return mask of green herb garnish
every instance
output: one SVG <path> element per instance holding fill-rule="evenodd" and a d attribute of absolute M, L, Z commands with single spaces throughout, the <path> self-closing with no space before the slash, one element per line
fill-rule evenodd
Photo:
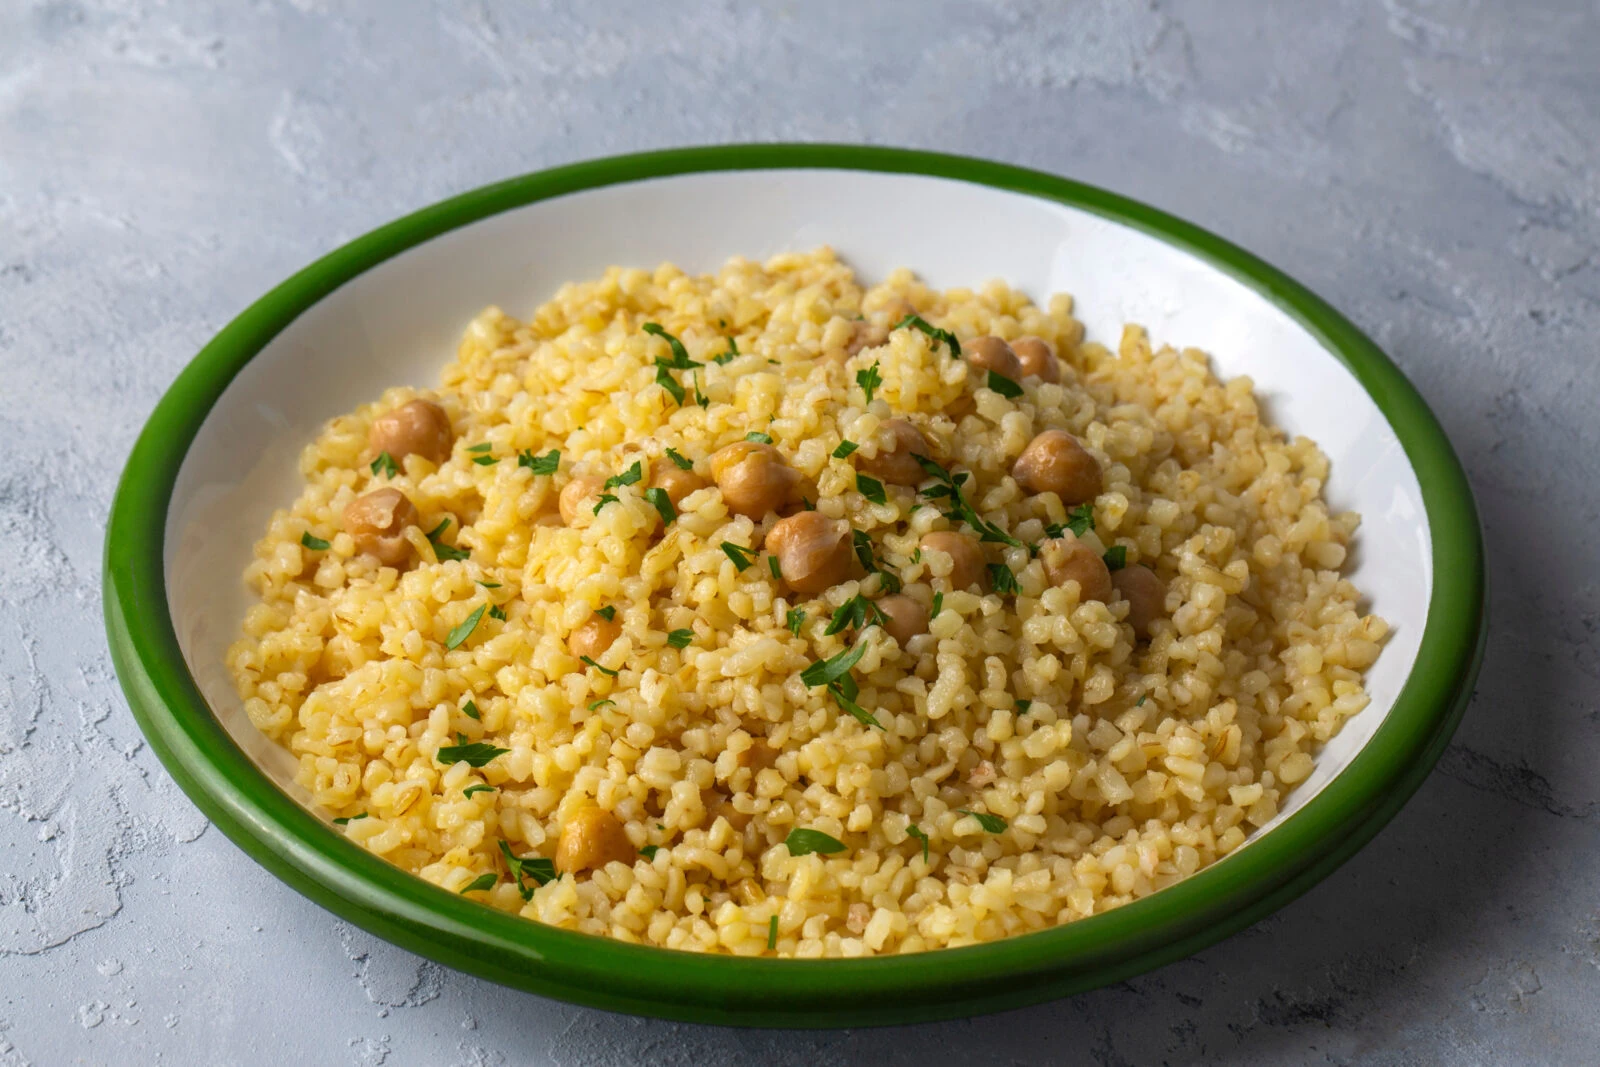
<path fill-rule="evenodd" d="M 466 448 L 467 453 L 486 453 L 491 451 L 493 447 L 492 442 L 483 442 Z"/>
<path fill-rule="evenodd" d="M 1063 523 L 1050 524 L 1046 528 L 1047 537 L 1060 538 L 1064 532 L 1069 531 L 1076 537 L 1081 537 L 1095 528 L 1095 522 L 1092 504 L 1085 503 L 1069 511 L 1067 521 Z"/>
<path fill-rule="evenodd" d="M 1024 547 L 1022 542 L 999 527 L 984 520 L 966 500 L 961 487 L 969 479 L 965 471 L 953 475 L 941 465 L 925 456 L 912 455 L 916 461 L 928 475 L 938 482 L 935 486 L 921 490 L 922 495 L 931 499 L 950 498 L 954 508 L 944 514 L 953 521 L 964 521 L 978 531 L 980 541 L 1003 543 L 1016 547 Z"/>
<path fill-rule="evenodd" d="M 535 455 L 531 449 L 518 452 L 518 466 L 529 469 L 534 475 L 554 475 L 559 468 L 560 452 L 554 449 L 542 456 Z"/>
<path fill-rule="evenodd" d="M 782 580 L 781 566 L 777 557 L 772 555 L 768 555 L 767 560 L 770 573 L 775 581 Z"/>
<path fill-rule="evenodd" d="M 619 498 L 613 494 L 607 493 L 603 493 L 598 499 L 597 503 L 592 510 L 593 515 L 598 515 L 605 505 L 609 503 L 619 502 Z"/>
<path fill-rule="evenodd" d="M 640 855 L 644 857 L 647 861 L 653 861 L 656 855 L 660 850 L 660 846 L 654 845 L 646 845 L 638 850 Z"/>
<path fill-rule="evenodd" d="M 524 879 L 533 879 L 535 887 L 544 885 L 559 877 L 550 858 L 532 856 L 524 858 L 515 857 L 508 844 L 502 839 L 497 843 L 507 863 L 509 871 L 524 902 L 531 900 L 534 890 L 524 884 Z"/>
<path fill-rule="evenodd" d="M 847 628 L 859 629 L 870 622 L 886 626 L 886 621 L 876 604 L 857 593 L 838 607 L 832 615 L 829 625 L 824 632 L 825 636 L 835 635 Z"/>
<path fill-rule="evenodd" d="M 597 662 L 589 656 L 580 656 L 581 661 L 610 677 L 614 678 L 619 676 L 619 671 L 605 667 Z"/>
<path fill-rule="evenodd" d="M 724 540 L 720 546 L 722 550 L 734 564 L 740 573 L 751 566 L 756 554 L 753 550 Z"/>
<path fill-rule="evenodd" d="M 303 546 L 314 551 L 326 551 L 331 547 L 330 542 L 316 537 L 308 531 L 302 534 L 300 542 Z"/>
<path fill-rule="evenodd" d="M 602 488 L 609 489 L 636 484 L 642 479 L 642 461 L 636 460 L 627 470 L 606 480 Z"/>
<path fill-rule="evenodd" d="M 1019 698 L 1015 698 L 1016 713 L 1019 717 L 1028 714 L 1031 708 L 1032 701 L 1027 699 Z"/>
<path fill-rule="evenodd" d="M 731 336 L 727 338 L 729 345 L 728 350 L 712 357 L 713 362 L 719 365 L 725 365 L 740 355 L 738 350 L 736 338 Z"/>
<path fill-rule="evenodd" d="M 668 645 L 676 649 L 684 649 L 691 643 L 695 636 L 693 630 L 684 628 L 671 631 L 667 636 Z"/>
<path fill-rule="evenodd" d="M 859 445 L 852 441 L 845 439 L 833 451 L 831 455 L 835 458 L 843 459 L 848 457 L 858 449 Z"/>
<path fill-rule="evenodd" d="M 499 605 L 492 605 L 489 609 L 489 617 L 500 621 L 507 621 L 508 617 L 507 613 L 503 607 Z"/>
<path fill-rule="evenodd" d="M 990 370 L 987 375 L 987 387 L 993 391 L 1010 399 L 1014 399 L 1022 395 L 1024 390 L 1020 384 L 1013 380 Z"/>
<path fill-rule="evenodd" d="M 1004 832 L 1008 826 L 1007 821 L 1001 817 L 985 813 L 980 813 L 965 809 L 957 809 L 960 814 L 969 815 L 975 818 L 986 833 L 997 834 Z"/>
<path fill-rule="evenodd" d="M 485 784 L 479 783 L 466 788 L 463 793 L 463 797 L 470 797 L 479 792 L 491 792 L 495 791 L 495 787 Z"/>
<path fill-rule="evenodd" d="M 388 451 L 383 451 L 369 464 L 369 469 L 374 476 L 381 474 L 391 479 L 397 475 L 400 469 L 393 456 Z"/>
<path fill-rule="evenodd" d="M 459 891 L 460 894 L 477 891 L 492 889 L 498 881 L 498 876 L 494 873 L 490 872 L 479 876 Z"/>
<path fill-rule="evenodd" d="M 597 615 L 609 622 L 614 620 L 617 608 L 613 605 L 609 605 L 595 609 L 593 614 Z"/>
<path fill-rule="evenodd" d="M 791 633 L 796 636 L 800 636 L 800 631 L 806 617 L 806 613 L 802 609 L 796 608 L 790 608 L 786 615 L 786 624 Z"/>
<path fill-rule="evenodd" d="M 677 512 L 666 490 L 659 487 L 653 487 L 644 490 L 644 497 L 657 511 L 665 525 L 672 523 L 677 517 Z"/>
<path fill-rule="evenodd" d="M 497 589 L 502 587 L 500 582 L 485 581 L 480 579 L 475 582 L 484 588 L 489 589 Z"/>
<path fill-rule="evenodd" d="M 481 713 L 475 702 L 469 699 L 461 708 L 462 712 L 468 717 L 476 721 L 481 721 Z"/>
<path fill-rule="evenodd" d="M 443 543 L 441 539 L 443 532 L 451 525 L 452 517 L 446 516 L 430 531 L 425 536 L 433 548 L 436 556 L 440 561 L 455 560 L 464 560 L 470 557 L 470 551 Z"/>
<path fill-rule="evenodd" d="M 655 382 L 663 387 L 681 407 L 686 395 L 686 390 L 671 374 L 668 366 L 665 362 L 658 360 L 656 364 L 656 375 Z"/>
<path fill-rule="evenodd" d="M 511 750 L 484 742 L 467 743 L 440 747 L 437 752 L 437 759 L 442 765 L 451 766 L 458 762 L 465 762 L 475 768 L 481 768 L 500 755 Z"/>
<path fill-rule="evenodd" d="M 335 825 L 346 825 L 353 821 L 368 818 L 368 813 L 364 812 L 353 816 L 337 818 L 332 820 Z"/>
<path fill-rule="evenodd" d="M 922 853 L 925 864 L 929 863 L 929 839 L 926 833 L 914 824 L 907 826 L 907 834 L 921 842 Z"/>
<path fill-rule="evenodd" d="M 915 313 L 908 315 L 892 328 L 899 329 L 907 327 L 915 328 L 933 340 L 936 344 L 943 342 L 949 347 L 953 358 L 961 356 L 961 349 L 959 341 L 953 333 L 933 326 Z"/>
<path fill-rule="evenodd" d="M 1122 545 L 1114 545 L 1105 551 L 1103 558 L 1108 570 L 1113 572 L 1125 568 L 1127 549 Z"/>
<path fill-rule="evenodd" d="M 779 917 L 775 914 L 769 917 L 767 945 L 768 950 L 775 950 L 777 943 Z"/>
<path fill-rule="evenodd" d="M 803 671 L 801 676 L 806 685 L 813 687 L 827 685 L 847 675 L 864 654 L 867 645 L 864 641 L 857 644 L 856 648 L 844 650 L 832 657 L 814 662 Z"/>
<path fill-rule="evenodd" d="M 476 628 L 488 608 L 488 604 L 481 604 L 460 624 L 449 632 L 445 644 L 447 650 L 454 650 L 466 641 Z"/>
<path fill-rule="evenodd" d="M 825 832 L 803 828 L 795 828 L 790 831 L 784 841 L 792 856 L 798 857 L 813 853 L 830 854 L 844 851 L 846 847 L 843 843 Z"/>
<path fill-rule="evenodd" d="M 749 441 L 767 444 L 773 444 L 773 438 L 764 432 L 754 431 L 746 434 L 745 440 Z"/>
<path fill-rule="evenodd" d="M 987 565 L 992 587 L 994 591 L 1002 595 L 1019 593 L 1020 591 L 1015 575 L 1005 563 L 992 563 Z"/>
<path fill-rule="evenodd" d="M 498 459 L 492 456 L 481 455 L 472 457 L 472 462 L 477 465 L 484 466 L 493 465 L 497 463 Z"/>
<path fill-rule="evenodd" d="M 930 615 L 930 620 L 938 616 L 942 609 L 943 599 L 943 595 L 942 590 L 934 593 Z"/>
<path fill-rule="evenodd" d="M 882 384 L 883 379 L 879 369 L 879 363 L 875 362 L 872 366 L 856 373 L 856 381 L 864 391 L 867 405 L 871 403 L 874 393 Z"/>
<path fill-rule="evenodd" d="M 604 706 L 616 706 L 616 701 L 609 699 L 600 699 L 587 704 L 587 710 L 594 711 Z"/>
<path fill-rule="evenodd" d="M 659 324 L 652 322 L 643 323 L 642 329 L 645 333 L 662 338 L 668 343 L 672 353 L 672 359 L 668 361 L 657 360 L 658 364 L 664 363 L 673 369 L 693 369 L 705 365 L 691 360 L 685 347 L 678 338 L 664 330 Z"/>
<path fill-rule="evenodd" d="M 1139 700 L 1136 702 L 1135 707 L 1139 707 L 1144 705 L 1148 698 L 1148 694 L 1141 696 Z"/>
<path fill-rule="evenodd" d="M 856 485 L 859 492 L 869 501 L 876 504 L 886 504 L 886 496 L 883 484 L 876 479 L 866 475 L 858 473 L 856 477 Z"/>
<path fill-rule="evenodd" d="M 681 470 L 691 470 L 693 467 L 693 462 L 680 454 L 674 449 L 669 446 L 665 451 L 665 456 Z"/>

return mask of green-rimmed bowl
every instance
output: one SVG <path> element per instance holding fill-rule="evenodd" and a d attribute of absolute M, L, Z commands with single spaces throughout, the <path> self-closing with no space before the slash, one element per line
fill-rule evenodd
<path fill-rule="evenodd" d="M 132 709 L 151 745 L 184 790 L 232 840 L 290 885 L 347 920 L 437 961 L 520 989 L 615 1010 L 718 1023 L 840 1027 L 939 1018 L 1020 1006 L 1105 984 L 1182 957 L 1257 920 L 1306 890 L 1369 840 L 1415 790 L 1448 741 L 1470 694 L 1484 635 L 1484 575 L 1478 521 L 1466 479 L 1440 427 L 1414 389 L 1376 346 L 1323 301 L 1259 259 L 1188 223 L 1100 189 L 1017 167 L 936 154 L 867 147 L 750 144 L 608 158 L 527 175 L 454 197 L 374 231 L 320 259 L 251 305 L 199 353 L 160 402 L 132 452 L 111 513 L 106 540 L 105 610 L 111 650 Z M 827 243 L 870 279 L 904 264 L 941 288 L 1002 277 L 1036 297 L 1071 291 L 1090 337 L 1114 344 L 1125 321 L 1146 324 L 1156 342 L 1208 349 L 1222 375 L 1251 374 L 1279 426 L 1315 438 L 1332 460 L 1328 499 L 1365 516 L 1349 573 L 1395 630 L 1368 680 L 1373 703 L 1343 728 L 1277 819 L 1232 855 L 1176 885 L 1111 912 L 1003 942 L 898 957 L 816 961 L 710 956 L 643 947 L 545 927 L 431 886 L 347 841 L 293 784 L 293 761 L 250 727 L 221 662 L 248 603 L 240 575 L 271 512 L 297 493 L 296 455 L 326 421 L 398 383 L 432 384 L 468 320 L 490 302 L 526 314 L 564 281 L 594 276 L 609 263 L 711 270 L 734 253 L 756 258 Z"/>

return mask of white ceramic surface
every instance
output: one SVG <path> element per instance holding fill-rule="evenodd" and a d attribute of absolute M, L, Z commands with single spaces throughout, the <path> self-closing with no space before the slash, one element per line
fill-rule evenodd
<path fill-rule="evenodd" d="M 690 271 L 712 271 L 731 255 L 753 258 L 829 244 L 869 282 L 902 265 L 940 288 L 1003 278 L 1041 302 L 1056 291 L 1072 293 L 1089 338 L 1114 346 L 1125 322 L 1142 323 L 1155 343 L 1206 349 L 1222 376 L 1250 375 L 1277 425 L 1316 440 L 1333 463 L 1326 494 L 1334 510 L 1357 509 L 1364 518 L 1348 573 L 1394 630 L 1367 683 L 1373 700 L 1319 755 L 1316 769 L 1267 829 L 1298 809 L 1353 759 L 1384 719 L 1415 662 L 1432 586 L 1429 528 L 1417 479 L 1385 418 L 1345 368 L 1312 335 L 1270 301 L 1198 258 L 1132 228 L 1068 206 L 957 181 L 917 176 L 829 170 L 766 170 L 685 175 L 614 186 L 537 203 L 476 222 L 408 250 L 331 293 L 271 341 L 233 382 L 210 413 L 183 465 L 173 495 L 166 541 L 168 593 L 180 643 L 202 691 L 235 740 L 293 795 L 293 760 L 250 726 L 222 663 L 251 599 L 239 577 L 274 508 L 289 504 L 300 489 L 296 457 L 324 423 L 396 384 L 434 385 L 467 322 L 487 304 L 526 315 L 564 281 L 592 277 L 611 264 L 651 267 L 667 259 Z"/>

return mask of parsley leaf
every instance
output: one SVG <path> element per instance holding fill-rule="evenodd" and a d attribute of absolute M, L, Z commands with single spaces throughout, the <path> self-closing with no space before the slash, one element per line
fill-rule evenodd
<path fill-rule="evenodd" d="M 995 592 L 1003 595 L 1020 593 L 1020 590 L 1015 575 L 1005 563 L 992 563 L 987 565 L 992 587 Z"/>
<path fill-rule="evenodd" d="M 497 589 L 502 587 L 501 583 L 483 580 L 480 579 L 475 582 L 486 589 Z"/>
<path fill-rule="evenodd" d="M 1022 716 L 1028 714 L 1031 708 L 1032 701 L 1027 699 L 1019 698 L 1015 698 L 1015 707 L 1017 716 Z"/>
<path fill-rule="evenodd" d="M 993 834 L 1003 833 L 1008 828 L 1008 821 L 996 815 L 975 812 L 967 809 L 958 809 L 959 814 L 970 815 L 976 819 L 984 831 Z"/>
<path fill-rule="evenodd" d="M 518 466 L 529 469 L 535 475 L 554 475 L 559 468 L 560 450 L 553 449 L 542 456 L 538 456 L 530 449 L 519 452 L 518 457 Z"/>
<path fill-rule="evenodd" d="M 830 854 L 843 851 L 847 848 L 843 843 L 825 832 L 803 828 L 793 828 L 784 841 L 792 856 L 798 857 L 813 853 Z"/>
<path fill-rule="evenodd" d="M 872 713 L 868 712 L 853 700 L 853 692 L 848 692 L 843 680 L 828 684 L 827 692 L 841 709 L 848 713 L 863 725 L 883 729 L 882 725 Z M 851 691 L 855 688 L 854 680 L 849 680 Z"/>
<path fill-rule="evenodd" d="M 607 479 L 602 488 L 609 489 L 636 484 L 642 479 L 642 461 L 637 460 L 625 471 Z"/>
<path fill-rule="evenodd" d="M 866 649 L 866 644 L 863 640 L 855 648 L 842 651 L 830 658 L 813 662 L 803 671 L 801 676 L 806 685 L 813 687 L 826 685 L 846 675 L 862 657 Z"/>
<path fill-rule="evenodd" d="M 472 462 L 477 465 L 483 466 L 494 465 L 499 461 L 496 457 L 485 455 L 472 456 Z"/>
<path fill-rule="evenodd" d="M 347 825 L 348 823 L 369 817 L 368 813 L 363 812 L 354 816 L 338 818 L 332 820 L 335 825 Z"/>
<path fill-rule="evenodd" d="M 832 615 L 829 626 L 825 629 L 824 634 L 830 636 L 848 628 L 860 629 L 870 621 L 879 625 L 886 625 L 886 621 L 876 604 L 857 593 L 838 607 Z"/>
<path fill-rule="evenodd" d="M 644 857 L 647 861 L 653 861 L 656 855 L 660 850 L 661 846 L 653 845 L 646 845 L 638 850 L 640 855 Z"/>
<path fill-rule="evenodd" d="M 654 507 L 660 515 L 664 525 L 672 523 L 677 517 L 677 512 L 666 490 L 659 487 L 645 489 L 644 494 L 645 500 Z"/>
<path fill-rule="evenodd" d="M 1139 707 L 1144 705 L 1148 698 L 1148 694 L 1141 696 L 1139 700 L 1136 702 L 1135 707 Z"/>
<path fill-rule="evenodd" d="M 607 493 L 603 493 L 598 499 L 596 504 L 592 510 L 593 514 L 598 515 L 606 504 L 620 501 L 614 494 Z"/>
<path fill-rule="evenodd" d="M 485 784 L 479 783 L 466 788 L 463 792 L 463 797 L 470 797 L 480 792 L 491 792 L 495 791 L 495 787 Z"/>
<path fill-rule="evenodd" d="M 774 913 L 769 919 L 767 946 L 768 950 L 775 950 L 777 943 L 779 917 Z"/>
<path fill-rule="evenodd" d="M 863 390 L 865 394 L 867 404 L 871 403 L 874 393 L 882 384 L 883 379 L 879 369 L 879 363 L 875 362 L 871 367 L 857 372 L 856 380 Z"/>
<path fill-rule="evenodd" d="M 768 554 L 767 558 L 769 570 L 772 576 L 775 581 L 782 580 L 781 564 L 776 556 Z"/>
<path fill-rule="evenodd" d="M 389 452 L 383 451 L 369 464 L 369 469 L 374 476 L 381 474 L 391 479 L 399 473 L 399 467 L 394 458 Z"/>
<path fill-rule="evenodd" d="M 769 435 L 763 432 L 750 432 L 746 434 L 745 440 L 767 444 L 773 444 L 773 438 Z"/>
<path fill-rule="evenodd" d="M 912 454 L 915 460 L 927 474 L 939 483 L 932 488 L 921 490 L 923 496 L 930 498 L 949 497 L 955 506 L 946 516 L 964 521 L 978 531 L 980 541 L 1003 543 L 1016 547 L 1024 547 L 1022 542 L 997 526 L 984 520 L 965 499 L 961 487 L 969 478 L 965 471 L 953 475 L 938 463 L 928 457 Z"/>
<path fill-rule="evenodd" d="M 510 749 L 496 746 L 485 742 L 474 742 L 440 747 L 437 752 L 437 761 L 443 765 L 450 766 L 458 762 L 465 762 L 475 768 L 481 768 L 500 755 L 507 753 Z"/>
<path fill-rule="evenodd" d="M 1095 523 L 1092 503 L 1084 503 L 1069 511 L 1066 523 L 1049 524 L 1046 528 L 1046 535 L 1052 538 L 1058 538 L 1066 531 L 1071 531 L 1075 537 L 1081 537 L 1095 528 Z"/>
<path fill-rule="evenodd" d="M 938 616 L 942 609 L 943 601 L 943 592 L 935 592 L 933 599 L 930 615 L 930 620 Z"/>
<path fill-rule="evenodd" d="M 835 458 L 845 459 L 859 448 L 857 443 L 847 439 L 842 441 L 830 454 Z"/>
<path fill-rule="evenodd" d="M 724 540 L 720 546 L 722 550 L 734 564 L 740 573 L 750 567 L 756 554 L 753 550 Z"/>
<path fill-rule="evenodd" d="M 921 842 L 922 853 L 923 859 L 925 864 L 929 862 L 929 839 L 926 833 L 914 824 L 907 826 L 907 834 Z"/>
<path fill-rule="evenodd" d="M 686 390 L 672 375 L 667 364 L 663 361 L 658 360 L 656 364 L 656 373 L 655 382 L 663 387 L 681 407 L 686 395 Z"/>
<path fill-rule="evenodd" d="M 600 608 L 595 609 L 593 613 L 601 617 L 607 621 L 613 621 L 616 613 L 616 607 L 613 605 L 608 605 Z"/>
<path fill-rule="evenodd" d="M 693 640 L 695 636 L 693 630 L 685 628 L 671 631 L 667 637 L 667 644 L 676 650 L 686 648 Z"/>
<path fill-rule="evenodd" d="M 508 865 L 508 869 L 523 900 L 528 901 L 532 899 L 534 889 L 524 885 L 524 879 L 533 879 L 535 887 L 544 885 L 558 877 L 551 859 L 534 856 L 519 858 L 512 853 L 508 843 L 501 839 L 498 845 Z"/>
<path fill-rule="evenodd" d="M 712 361 L 719 365 L 725 365 L 740 355 L 737 344 L 737 339 L 731 336 L 727 338 L 729 345 L 728 350 L 712 357 Z"/>
<path fill-rule="evenodd" d="M 587 704 L 587 710 L 594 711 L 604 706 L 616 706 L 616 701 L 609 699 L 600 699 Z"/>
<path fill-rule="evenodd" d="M 491 451 L 493 447 L 492 442 L 482 442 L 465 448 L 468 453 L 486 453 Z"/>
<path fill-rule="evenodd" d="M 693 467 L 693 462 L 680 454 L 674 449 L 669 446 L 665 451 L 665 456 L 681 470 L 691 470 Z"/>
<path fill-rule="evenodd" d="M 800 631 L 806 617 L 806 613 L 802 610 L 798 608 L 792 608 L 788 610 L 786 617 L 786 624 L 791 633 L 796 636 L 800 636 Z"/>
<path fill-rule="evenodd" d="M 1023 395 L 1024 390 L 1020 384 L 1013 380 L 990 370 L 987 375 L 987 387 L 993 391 L 1007 398 L 1014 399 Z"/>
<path fill-rule="evenodd" d="M 504 608 L 499 605 L 492 605 L 489 609 L 489 617 L 501 621 L 508 621 L 508 615 Z"/>
<path fill-rule="evenodd" d="M 961 354 L 960 342 L 952 332 L 935 327 L 916 314 L 909 314 L 891 329 L 901 329 L 909 326 L 918 330 L 934 341 L 935 345 L 942 342 L 949 347 L 952 357 L 957 359 Z"/>
<path fill-rule="evenodd" d="M 305 547 L 314 551 L 323 551 L 327 550 L 331 547 L 330 542 L 316 537 L 308 531 L 303 533 L 300 543 Z"/>
<path fill-rule="evenodd" d="M 470 718 L 476 721 L 481 721 L 481 713 L 474 701 L 469 699 L 461 708 L 462 712 Z"/>
<path fill-rule="evenodd" d="M 457 560 L 469 559 L 470 551 L 446 544 L 441 539 L 443 532 L 448 528 L 452 521 L 450 517 L 446 516 L 430 531 L 425 535 L 435 551 L 436 556 L 440 561 Z"/>
<path fill-rule="evenodd" d="M 657 365 L 675 369 L 694 369 L 705 365 L 691 360 L 682 342 L 658 324 L 653 322 L 643 323 L 642 330 L 646 333 L 666 340 L 672 352 L 672 360 L 657 360 Z"/>
<path fill-rule="evenodd" d="M 449 650 L 454 650 L 466 641 L 476 628 L 488 608 L 488 604 L 480 604 L 463 622 L 449 632 L 444 646 Z"/>
<path fill-rule="evenodd" d="M 1125 567 L 1127 550 L 1124 545 L 1114 545 L 1107 549 L 1103 557 L 1109 571 L 1115 572 Z"/>
<path fill-rule="evenodd" d="M 873 572 L 877 570 L 871 541 L 867 533 L 860 530 L 852 530 L 852 543 L 858 559 L 866 570 Z"/>
<path fill-rule="evenodd" d="M 610 677 L 615 678 L 619 676 L 619 671 L 601 665 L 589 656 L 579 656 L 581 661 Z"/>
<path fill-rule="evenodd" d="M 490 889 L 499 881 L 497 875 L 492 872 L 488 872 L 473 880 L 459 891 L 459 894 Z"/>
<path fill-rule="evenodd" d="M 866 499 L 875 504 L 886 504 L 886 496 L 883 484 L 876 479 L 866 475 L 858 473 L 856 477 L 856 487 Z"/>

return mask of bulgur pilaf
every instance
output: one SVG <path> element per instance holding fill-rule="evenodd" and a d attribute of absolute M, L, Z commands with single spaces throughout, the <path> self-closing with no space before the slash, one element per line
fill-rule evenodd
<path fill-rule="evenodd" d="M 525 324 L 491 307 L 470 325 L 437 390 L 398 388 L 331 424 L 300 458 L 306 489 L 272 520 L 244 577 L 259 595 L 227 660 L 252 723 L 298 758 L 297 780 L 353 841 L 439 886 L 548 924 L 676 949 L 808 957 L 910 952 L 991 940 L 1089 916 L 1159 890 L 1239 848 L 1312 770 L 1315 751 L 1368 702 L 1361 681 L 1388 631 L 1339 572 L 1358 519 L 1324 506 L 1325 456 L 1263 423 L 1249 379 L 1217 380 L 1200 351 L 1157 350 L 1131 325 L 1116 352 L 1085 341 L 1064 294 L 1040 307 L 1004 284 L 936 292 L 902 269 L 869 289 L 827 248 L 756 263 L 734 258 L 716 275 L 610 268 L 600 280 L 566 285 Z"/>

